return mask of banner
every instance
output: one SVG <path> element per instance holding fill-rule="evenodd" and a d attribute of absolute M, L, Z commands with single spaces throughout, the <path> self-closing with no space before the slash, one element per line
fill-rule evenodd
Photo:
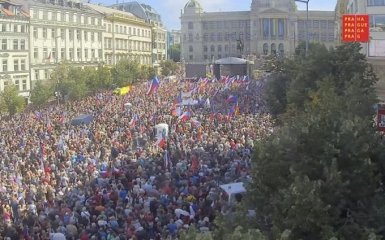
<path fill-rule="evenodd" d="M 345 42 L 368 42 L 369 40 L 369 16 L 367 15 L 358 15 L 346 14 L 342 16 L 342 41 Z"/>

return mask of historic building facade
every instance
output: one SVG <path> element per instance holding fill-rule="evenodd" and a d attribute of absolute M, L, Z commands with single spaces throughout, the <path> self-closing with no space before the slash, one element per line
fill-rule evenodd
<path fill-rule="evenodd" d="M 92 4 L 87 4 L 87 6 L 104 15 L 103 22 L 104 30 L 103 34 L 104 50 L 104 59 L 107 64 L 112 65 L 116 64 L 122 59 L 135 60 L 142 64 L 151 65 L 152 45 L 152 25 L 128 12 L 124 12 L 119 10 Z"/>
<path fill-rule="evenodd" d="M 333 46 L 335 42 L 334 31 L 335 33 L 335 16 L 334 11 L 309 11 L 309 24 L 306 25 L 306 11 L 298 11 L 295 4 L 294 0 L 252 0 L 250 11 L 225 12 L 204 12 L 198 0 L 190 0 L 185 6 L 181 14 L 182 54 L 182 58 L 186 63 L 203 64 L 212 63 L 214 60 L 226 57 L 234 56 L 247 58 L 251 56 L 258 56 L 274 54 L 283 55 L 289 55 L 293 54 L 296 47 L 300 42 L 306 40 L 306 26 L 308 30 L 308 37 L 310 42 L 319 42 L 324 44 L 328 47 Z M 241 42 L 243 52 L 238 48 Z"/>
<path fill-rule="evenodd" d="M 3 91 L 5 86 L 12 84 L 16 86 L 22 96 L 28 97 L 31 86 L 30 84 L 29 71 L 29 16 L 27 12 L 23 10 L 21 5 L 15 4 L 8 1 L 0 1 L 0 76 L 0 91 Z"/>
<path fill-rule="evenodd" d="M 119 3 L 111 6 L 111 7 L 122 11 L 129 12 L 140 18 L 144 20 L 152 26 L 152 34 L 151 32 L 152 40 L 152 63 L 156 65 L 161 61 L 167 59 L 167 31 L 163 24 L 161 20 L 161 16 L 150 6 L 146 4 L 142 4 L 136 1 L 131 1 L 133 2 Z"/>
<path fill-rule="evenodd" d="M 52 70 L 56 67 L 58 62 L 67 61 L 79 66 L 96 66 L 103 62 L 103 41 L 102 36 L 104 31 L 103 20 L 103 15 L 98 12 L 79 2 L 75 2 L 64 0 L 32 0 L 29 7 L 31 19 L 30 20 L 30 49 L 31 63 L 30 74 L 32 83 L 41 80 L 45 81 L 49 80 Z"/>

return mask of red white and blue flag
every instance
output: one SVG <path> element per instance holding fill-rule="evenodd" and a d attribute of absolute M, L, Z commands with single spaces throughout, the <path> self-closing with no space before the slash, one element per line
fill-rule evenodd
<path fill-rule="evenodd" d="M 177 119 L 180 121 L 186 121 L 190 119 L 191 117 L 191 113 L 190 111 L 186 111 Z"/>
<path fill-rule="evenodd" d="M 157 77 L 155 76 L 151 81 L 149 88 L 147 92 L 147 95 L 150 95 L 156 93 L 158 90 L 160 83 Z"/>
<path fill-rule="evenodd" d="M 132 118 L 130 122 L 129 121 L 129 125 L 132 129 L 133 128 L 135 127 L 137 122 L 139 121 L 139 118 L 137 114 L 135 114 Z"/>

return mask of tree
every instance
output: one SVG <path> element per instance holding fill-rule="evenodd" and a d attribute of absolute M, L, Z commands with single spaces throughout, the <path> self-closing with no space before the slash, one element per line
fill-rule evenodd
<path fill-rule="evenodd" d="M 271 137 L 257 143 L 253 160 L 253 181 L 248 187 L 247 203 L 254 206 L 258 228 L 273 239 L 279 239 L 284 232 L 288 239 L 374 239 L 385 236 L 384 226 L 385 222 L 385 203 L 382 181 L 385 175 L 382 150 L 384 146 L 373 125 L 373 114 L 372 107 L 376 102 L 374 87 L 376 78 L 368 64 L 359 52 L 360 48 L 355 44 L 339 46 L 336 50 L 309 54 L 307 68 L 302 66 L 300 60 L 296 60 L 294 71 L 285 73 L 291 78 L 287 100 L 289 107 L 283 117 L 282 125 Z M 321 48 L 315 51 L 326 51 Z"/>
<path fill-rule="evenodd" d="M 52 86 L 48 84 L 44 84 L 40 81 L 37 81 L 35 87 L 32 89 L 30 99 L 33 104 L 37 106 L 40 106 L 48 102 L 49 99 L 54 96 L 53 91 L 54 93 Z"/>
<path fill-rule="evenodd" d="M 10 116 L 12 116 L 21 111 L 25 108 L 25 102 L 24 97 L 20 96 L 17 89 L 15 85 L 9 85 L 4 88 L 4 91 L 0 93 L 0 103 L 1 109 L 5 110 Z"/>
<path fill-rule="evenodd" d="M 175 44 L 171 46 L 170 47 L 169 49 L 170 59 L 175 62 L 180 62 L 181 50 L 181 45 L 179 44 Z"/>
<path fill-rule="evenodd" d="M 140 74 L 139 72 L 138 78 L 142 80 L 143 81 L 148 81 L 148 80 L 153 78 L 156 74 L 155 75 L 155 71 L 154 67 L 147 65 L 141 65 Z"/>
<path fill-rule="evenodd" d="M 160 63 L 161 70 L 161 74 L 164 76 L 168 76 L 173 75 L 175 74 L 178 68 L 178 66 L 174 61 L 170 60 L 167 60 Z"/>
<path fill-rule="evenodd" d="M 113 82 L 117 87 L 121 87 L 129 85 L 131 85 L 136 82 L 140 71 L 140 66 L 138 62 L 125 59 L 122 60 L 118 62 L 113 70 Z"/>

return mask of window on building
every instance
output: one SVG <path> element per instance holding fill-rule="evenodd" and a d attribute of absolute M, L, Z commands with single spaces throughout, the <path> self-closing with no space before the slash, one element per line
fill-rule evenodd
<path fill-rule="evenodd" d="M 20 90 L 20 84 L 19 80 L 15 80 L 14 83 L 15 86 L 18 91 Z"/>
<path fill-rule="evenodd" d="M 61 59 L 65 59 L 65 48 L 61 48 L 61 50 L 60 55 Z"/>
<path fill-rule="evenodd" d="M 218 33 L 217 34 L 217 41 L 222 41 L 223 39 L 223 37 L 221 36 L 223 36 L 221 32 L 220 32 Z"/>
<path fill-rule="evenodd" d="M 46 59 L 48 58 L 48 49 L 47 48 L 43 48 L 43 58 Z"/>
<path fill-rule="evenodd" d="M 189 52 L 193 52 L 193 46 L 189 46 Z"/>
<path fill-rule="evenodd" d="M 73 48 L 69 48 L 69 59 L 72 60 L 73 60 L 74 54 L 74 49 Z"/>
<path fill-rule="evenodd" d="M 210 36 L 210 41 L 215 41 L 216 35 L 215 37 L 215 33 L 211 33 Z"/>
<path fill-rule="evenodd" d="M 189 35 L 189 42 L 193 42 L 193 34 L 191 32 Z"/>
<path fill-rule="evenodd" d="M 210 50 L 210 51 L 214 52 L 212 51 L 215 51 L 215 46 L 213 45 L 211 45 Z"/>
<path fill-rule="evenodd" d="M 23 39 L 21 40 L 20 41 L 20 48 L 21 50 L 25 50 L 25 40 Z"/>
<path fill-rule="evenodd" d="M 13 27 L 13 32 L 17 33 L 18 31 L 18 25 L 14 24 Z"/>
<path fill-rule="evenodd" d="M 8 31 L 7 30 L 7 24 L 3 23 L 1 27 L 1 31 L 4 32 Z"/>
<path fill-rule="evenodd" d="M 219 53 L 220 52 L 222 51 L 222 45 L 218 45 L 217 48 Z"/>
<path fill-rule="evenodd" d="M 194 25 L 193 22 L 188 22 L 188 29 L 190 30 L 194 29 Z"/>
<path fill-rule="evenodd" d="M 208 51 L 208 47 L 207 46 L 203 46 L 203 51 L 206 52 Z"/>
<path fill-rule="evenodd" d="M 13 41 L 13 50 L 18 50 L 19 49 L 18 45 L 18 41 L 19 40 L 15 39 Z"/>
<path fill-rule="evenodd" d="M 370 15 L 370 31 L 381 32 L 385 32 L 385 15 Z"/>
<path fill-rule="evenodd" d="M 44 70 L 44 77 L 46 80 L 49 79 L 49 70 L 45 69 L 47 70 Z"/>
<path fill-rule="evenodd" d="M 282 57 L 284 54 L 284 44 L 282 43 L 280 43 L 278 47 L 279 51 L 279 53 Z"/>
<path fill-rule="evenodd" d="M 34 38 L 38 38 L 38 30 L 35 26 L 33 30 L 33 36 Z"/>
<path fill-rule="evenodd" d="M 273 43 L 271 45 L 271 54 L 274 55 L 276 54 L 276 45 L 277 44 Z"/>
<path fill-rule="evenodd" d="M 21 25 L 21 32 L 24 33 L 26 32 L 26 28 L 25 25 Z"/>
<path fill-rule="evenodd" d="M 370 6 L 385 6 L 385 0 L 367 0 L 367 5 Z"/>
<path fill-rule="evenodd" d="M 79 30 L 75 30 L 76 34 L 76 36 L 77 40 L 81 40 L 81 31 Z"/>
<path fill-rule="evenodd" d="M 56 52 L 56 48 L 52 48 L 51 53 L 51 58 L 56 61 L 57 59 Z"/>
<path fill-rule="evenodd" d="M 19 60 L 15 59 L 14 62 L 14 71 L 19 71 Z"/>
<path fill-rule="evenodd" d="M 21 71 L 25 71 L 26 69 L 26 60 L 24 59 L 22 59 L 20 65 L 20 69 Z"/>
<path fill-rule="evenodd" d="M 268 55 L 268 45 L 269 44 L 265 43 L 263 45 L 263 53 L 264 55 Z"/>
<path fill-rule="evenodd" d="M 79 48 L 77 48 L 77 57 L 79 61 L 81 58 L 81 49 Z"/>
<path fill-rule="evenodd" d="M 43 38 L 47 38 L 47 28 L 43 28 Z"/>
<path fill-rule="evenodd" d="M 94 59 L 95 57 L 95 49 L 91 49 L 91 58 Z"/>
<path fill-rule="evenodd" d="M 222 55 L 220 54 L 218 54 L 218 59 L 221 59 L 222 57 Z"/>
<path fill-rule="evenodd" d="M 33 54 L 35 60 L 36 59 L 38 58 L 38 48 L 34 48 L 34 56 Z"/>
<path fill-rule="evenodd" d="M 27 90 L 27 81 L 28 80 L 24 79 L 22 81 L 22 89 L 21 90 L 23 91 Z"/>
<path fill-rule="evenodd" d="M 64 40 L 66 37 L 66 30 L 65 29 L 61 29 L 60 32 L 61 39 Z"/>
<path fill-rule="evenodd" d="M 3 58 L 2 65 L 3 72 L 7 72 L 8 70 L 8 60 L 4 59 Z"/>
<path fill-rule="evenodd" d="M 84 54 L 85 60 L 88 60 L 88 49 L 86 49 L 88 48 L 84 49 Z"/>
<path fill-rule="evenodd" d="M 35 71 L 35 80 L 39 80 L 40 78 L 39 70 L 35 70 L 34 73 Z"/>
<path fill-rule="evenodd" d="M 189 55 L 189 60 L 192 61 L 193 59 L 193 55 Z"/>
<path fill-rule="evenodd" d="M 4 50 L 7 50 L 7 39 L 2 39 L 2 48 L 0 49 Z"/>
<path fill-rule="evenodd" d="M 95 33 L 91 32 L 91 41 L 94 42 L 95 40 Z"/>
<path fill-rule="evenodd" d="M 69 39 L 72 40 L 73 40 L 74 36 L 74 34 L 73 30 L 70 29 L 68 30 L 69 34 Z"/>
<path fill-rule="evenodd" d="M 56 38 L 56 30 L 55 29 L 51 29 L 51 38 L 54 39 Z"/>
<path fill-rule="evenodd" d="M 208 56 L 206 55 L 204 55 L 204 60 L 207 60 L 208 58 Z"/>
<path fill-rule="evenodd" d="M 57 20 L 57 12 L 52 12 L 52 20 L 55 21 Z"/>
<path fill-rule="evenodd" d="M 269 37 L 268 36 L 270 35 L 270 23 L 269 19 L 266 19 L 266 18 L 262 20 L 262 24 L 263 36 L 265 39 Z"/>

